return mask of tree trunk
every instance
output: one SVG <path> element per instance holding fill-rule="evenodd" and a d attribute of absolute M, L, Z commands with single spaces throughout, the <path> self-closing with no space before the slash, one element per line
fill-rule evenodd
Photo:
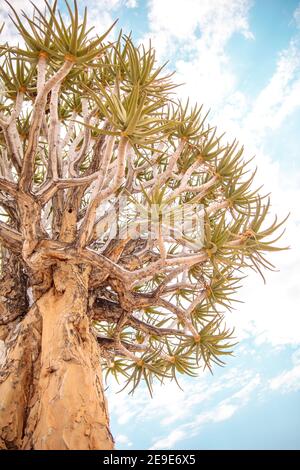
<path fill-rule="evenodd" d="M 110 433 L 107 406 L 103 391 L 98 344 L 90 328 L 90 323 L 87 313 L 87 291 L 89 268 L 83 265 L 60 264 L 53 273 L 53 286 L 37 300 L 25 317 L 15 328 L 6 340 L 6 356 L 0 379 L 0 447 L 9 449 L 13 448 L 20 449 L 113 449 L 113 439 Z"/>

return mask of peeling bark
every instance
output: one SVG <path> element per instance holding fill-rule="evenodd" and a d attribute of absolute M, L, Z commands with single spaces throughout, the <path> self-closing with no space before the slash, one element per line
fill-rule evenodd
<path fill-rule="evenodd" d="M 13 332 L 5 340 L 6 356 L 0 379 L 0 448 L 9 449 L 63 450 L 72 449 L 92 450 L 113 448 L 114 442 L 109 430 L 109 421 L 106 401 L 104 395 L 102 383 L 99 346 L 90 328 L 90 321 L 87 315 L 87 297 L 90 268 L 83 265 L 73 265 L 62 263 L 54 270 L 52 287 L 38 299 L 21 322 L 16 325 Z"/>
<path fill-rule="evenodd" d="M 39 358 L 41 330 L 41 319 L 37 307 L 33 306 L 21 323 L 17 323 L 5 339 L 6 354 L 5 363 L 1 368 L 0 379 L 0 448 L 9 449 L 20 449 L 22 445 L 23 434 L 26 423 L 27 405 L 34 386 L 34 376 L 33 372 L 35 365 Z"/>
<path fill-rule="evenodd" d="M 23 271 L 23 267 L 17 256 L 11 254 L 7 259 L 5 267 L 5 273 L 0 280 L 0 325 L 6 325 L 12 322 L 19 317 L 24 316 L 28 310 L 28 300 L 26 296 L 26 288 L 27 286 L 26 277 Z"/>

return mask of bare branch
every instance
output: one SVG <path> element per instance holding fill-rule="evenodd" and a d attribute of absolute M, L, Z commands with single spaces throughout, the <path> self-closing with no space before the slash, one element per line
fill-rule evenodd
<path fill-rule="evenodd" d="M 116 343 L 115 339 L 104 337 L 99 336 L 98 335 L 97 340 L 101 348 L 108 349 L 108 350 L 112 349 L 116 351 L 118 355 L 120 355 L 126 357 L 131 360 L 135 362 L 140 358 L 130 353 L 133 352 L 145 352 L 145 346 L 136 344 L 134 344 L 124 341 L 119 342 L 121 343 Z"/>
<path fill-rule="evenodd" d="M 47 100 L 47 96 L 54 86 L 56 86 L 63 81 L 73 67 L 73 62 L 69 61 L 65 61 L 63 65 L 56 74 L 51 77 L 39 91 L 35 101 L 32 120 L 29 133 L 28 144 L 24 157 L 19 185 L 21 189 L 25 191 L 29 190 L 32 184 L 32 178 L 34 171 L 34 164 L 40 131 L 42 125 L 43 115 Z"/>
<path fill-rule="evenodd" d="M 53 178 L 55 181 L 58 177 L 58 157 L 59 135 L 59 127 L 58 108 L 59 92 L 61 84 L 59 81 L 53 88 L 51 92 L 50 109 L 50 119 L 48 136 L 49 142 L 49 158 L 48 173 L 48 177 Z"/>
<path fill-rule="evenodd" d="M 158 175 L 158 177 L 154 179 L 154 185 L 152 191 L 163 186 L 170 177 L 171 176 L 175 166 L 180 156 L 185 144 L 185 140 L 180 140 L 179 144 L 176 150 L 175 151 L 170 157 L 166 170 L 162 173 Z"/>
<path fill-rule="evenodd" d="M 92 234 L 95 220 L 96 216 L 96 210 L 99 204 L 103 199 L 102 189 L 104 184 L 108 169 L 110 161 L 111 160 L 114 148 L 115 140 L 115 136 L 109 136 L 106 143 L 106 147 L 102 163 L 96 183 L 94 189 L 92 193 L 90 202 L 81 226 L 79 241 L 79 246 L 82 247 L 87 244 L 89 239 Z"/>
<path fill-rule="evenodd" d="M 35 194 L 38 199 L 42 205 L 46 204 L 56 193 L 59 190 L 66 189 L 74 187 L 79 187 L 89 185 L 98 178 L 99 171 L 88 176 L 75 178 L 59 179 L 49 181 L 44 187 Z"/>
<path fill-rule="evenodd" d="M 134 271 L 130 272 L 130 276 L 133 282 L 144 280 L 149 276 L 151 276 L 156 273 L 166 270 L 171 267 L 179 265 L 184 269 L 195 264 L 203 262 L 207 260 L 207 254 L 203 249 L 199 254 L 182 257 L 175 257 L 171 259 L 161 260 L 161 259 L 149 265 L 144 268 Z"/>
<path fill-rule="evenodd" d="M 23 154 L 23 150 L 22 145 L 18 131 L 17 132 L 16 120 L 20 114 L 22 107 L 24 96 L 24 92 L 19 92 L 17 95 L 15 105 L 13 110 L 9 119 L 1 118 L 0 121 L 0 125 L 2 126 L 3 132 L 7 147 L 10 152 L 10 156 L 13 164 L 17 172 L 20 173 L 22 164 Z"/>
<path fill-rule="evenodd" d="M 38 61 L 37 68 L 37 93 L 39 94 L 43 89 L 45 84 L 47 67 L 47 59 L 44 54 L 40 54 Z"/>
<path fill-rule="evenodd" d="M 147 334 L 155 336 L 188 336 L 187 334 L 182 331 L 177 330 L 179 329 L 165 328 L 157 327 L 155 326 L 142 321 L 132 316 L 128 319 L 128 321 L 129 325 L 139 331 L 142 331 Z"/>
<path fill-rule="evenodd" d="M 83 142 L 80 150 L 77 157 L 73 160 L 72 160 L 70 164 L 69 169 L 70 176 L 75 177 L 77 176 L 79 167 L 86 157 L 86 153 L 89 147 L 91 138 L 91 131 L 88 126 L 97 109 L 95 108 L 89 113 L 88 105 L 88 101 L 85 97 L 82 100 L 82 110 L 84 121 Z"/>
<path fill-rule="evenodd" d="M 191 315 L 180 308 L 176 306 L 170 302 L 163 299 L 160 299 L 160 305 L 166 308 L 170 311 L 174 313 L 175 313 L 178 318 L 179 321 L 183 322 L 186 327 L 191 333 L 194 337 L 195 339 L 199 339 L 199 335 L 191 320 L 190 316 Z"/>

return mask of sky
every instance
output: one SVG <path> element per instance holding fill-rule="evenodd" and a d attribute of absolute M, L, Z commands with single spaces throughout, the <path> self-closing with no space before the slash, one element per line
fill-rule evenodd
<path fill-rule="evenodd" d="M 233 313 L 227 313 L 227 324 L 234 325 L 238 344 L 235 348 L 235 356 L 227 361 L 226 367 L 213 369 L 214 374 L 200 370 L 197 378 L 182 378 L 180 382 L 182 390 L 174 383 L 157 386 L 152 399 L 143 385 L 133 396 L 124 391 L 118 394 L 120 387 L 115 383 L 110 383 L 107 390 L 112 429 L 118 449 L 300 449 L 300 208 L 300 0 L 81 0 L 80 5 L 88 5 L 90 20 L 101 34 L 117 17 L 119 26 L 126 34 L 131 31 L 137 44 L 151 40 L 157 51 L 159 63 L 169 60 L 168 69 L 176 71 L 175 82 L 184 84 L 178 89 L 178 95 L 204 104 L 204 109 L 210 109 L 209 121 L 228 136 L 229 141 L 235 137 L 245 146 L 245 156 L 255 156 L 255 163 L 258 167 L 257 185 L 264 184 L 265 192 L 272 192 L 272 212 L 282 217 L 290 212 L 286 233 L 282 242 L 283 246 L 290 246 L 290 250 L 275 254 L 271 259 L 276 265 L 278 271 L 266 273 L 266 284 L 256 275 L 249 275 L 239 293 L 240 302 Z M 7 14 L 7 4 L 0 0 L 0 24 Z M 24 0 L 14 0 L 15 7 L 29 8 Z M 16 40 L 10 28 L 5 33 L 10 40 Z"/>

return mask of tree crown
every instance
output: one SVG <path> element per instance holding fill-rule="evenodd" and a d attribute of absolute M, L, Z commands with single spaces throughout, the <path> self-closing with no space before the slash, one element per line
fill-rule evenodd
<path fill-rule="evenodd" d="M 213 363 L 224 365 L 224 356 L 232 354 L 233 332 L 224 324 L 224 313 L 232 307 L 246 268 L 260 272 L 274 268 L 265 257 L 265 253 L 282 249 L 276 246 L 277 232 L 284 222 L 276 219 L 267 225 L 271 199 L 254 186 L 255 175 L 243 155 L 243 149 L 237 141 L 227 143 L 207 121 L 201 106 L 178 100 L 172 76 L 157 64 L 153 47 L 135 46 L 131 37 L 120 33 L 115 41 L 108 41 L 108 35 L 114 25 L 101 35 L 89 28 L 86 9 L 81 17 L 76 1 L 71 5 L 66 1 L 64 14 L 59 11 L 56 0 L 51 4 L 45 0 L 45 11 L 34 8 L 33 16 L 18 14 L 11 5 L 11 18 L 23 42 L 19 47 L 1 44 L 0 82 L 1 86 L 0 119 L 0 205 L 2 209 L 0 239 L 2 246 L 2 274 L 11 256 L 22 257 L 22 273 L 28 278 L 46 270 L 52 271 L 60 261 L 92 266 L 89 284 L 89 316 L 100 346 L 106 375 L 123 375 L 132 392 L 143 378 L 152 392 L 152 380 L 176 379 L 178 373 L 194 376 L 200 365 L 211 369 Z"/>

